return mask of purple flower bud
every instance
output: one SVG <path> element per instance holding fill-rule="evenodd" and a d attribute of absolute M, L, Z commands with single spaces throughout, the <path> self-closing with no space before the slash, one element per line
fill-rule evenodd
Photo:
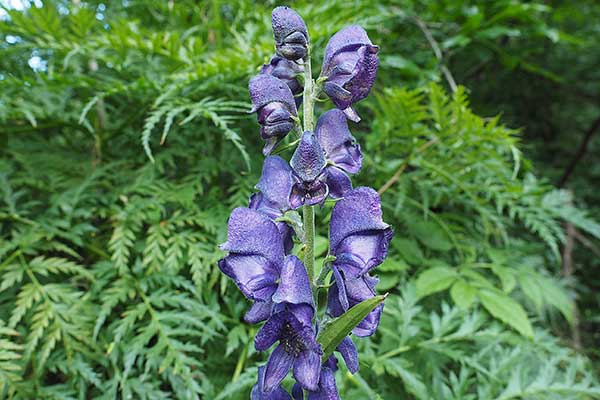
<path fill-rule="evenodd" d="M 374 82 L 379 64 L 378 55 L 378 46 L 373 45 L 362 27 L 358 26 L 351 26 L 345 28 L 333 35 L 326 46 L 323 64 L 320 76 L 326 78 L 323 89 L 337 107 L 343 110 L 350 120 L 357 122 L 361 119 L 352 108 L 351 105 L 365 98 L 368 94 Z"/>
<path fill-rule="evenodd" d="M 295 183 L 292 188 L 292 192 L 290 198 L 290 204 L 294 209 L 304 204 L 311 205 L 318 204 L 324 202 L 329 192 L 329 188 L 325 182 L 326 177 L 323 172 L 326 165 L 325 155 L 313 132 L 307 131 L 303 133 L 301 140 L 292 157 L 290 164 L 294 173 Z"/>
<path fill-rule="evenodd" d="M 277 144 L 294 128 L 297 111 L 295 100 L 290 88 L 282 81 L 273 76 L 262 74 L 254 77 L 250 80 L 249 87 L 250 96 L 253 104 L 252 112 L 258 112 L 258 121 L 261 126 L 261 137 L 266 140 L 266 144 L 263 150 L 263 155 L 268 155 Z"/>
<path fill-rule="evenodd" d="M 272 12 L 272 25 L 277 54 L 287 59 L 295 61 L 303 58 L 306 56 L 308 49 L 309 35 L 305 24 L 301 17 L 292 9 L 284 6 L 280 6 L 275 8 Z"/>
<path fill-rule="evenodd" d="M 271 75 L 286 83 L 294 95 L 302 94 L 303 88 L 297 77 L 304 72 L 304 66 L 295 62 L 278 56 L 273 56 L 268 64 L 263 65 L 260 73 L 262 74 Z M 298 106 L 301 97 L 296 97 L 296 105 Z"/>

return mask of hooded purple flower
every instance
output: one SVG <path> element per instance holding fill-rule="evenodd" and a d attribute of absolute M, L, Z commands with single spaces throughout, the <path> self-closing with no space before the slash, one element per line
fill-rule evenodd
<path fill-rule="evenodd" d="M 378 279 L 371 276 L 367 273 L 381 263 L 387 255 L 388 246 L 393 234 L 391 227 L 383 221 L 379 195 L 372 188 L 362 187 L 346 192 L 343 199 L 337 202 L 332 212 L 330 227 L 330 244 L 331 254 L 336 257 L 332 267 L 335 284 L 330 288 L 328 296 L 328 312 L 334 317 L 340 315 L 355 305 L 375 295 L 375 289 Z M 352 332 L 358 336 L 368 336 L 373 334 L 378 324 L 383 304 L 373 310 Z"/>
<path fill-rule="evenodd" d="M 265 386 L 264 382 L 265 378 L 265 367 L 261 365 L 258 369 L 258 381 L 254 386 L 252 390 L 250 400 L 292 400 L 289 394 L 282 388 L 278 385 L 270 391 L 268 392 L 265 391 Z"/>
<path fill-rule="evenodd" d="M 273 220 L 280 217 L 291 208 L 289 199 L 294 181 L 292 171 L 287 162 L 278 156 L 268 156 L 264 162 L 261 178 L 256 186 L 259 192 L 252 195 L 250 199 L 249 208 L 257 210 L 266 214 Z M 283 239 L 285 253 L 289 254 L 293 246 L 292 236 L 294 230 L 284 222 L 276 222 Z"/>
<path fill-rule="evenodd" d="M 296 77 L 304 72 L 304 66 L 295 62 L 278 56 L 273 56 L 268 64 L 263 65 L 260 72 L 262 74 L 271 75 L 283 81 L 290 89 L 294 96 L 301 95 L 303 91 L 302 85 Z M 301 101 L 301 96 L 299 97 L 295 97 L 297 107 Z"/>
<path fill-rule="evenodd" d="M 271 75 L 261 74 L 254 77 L 250 80 L 249 87 L 250 96 L 253 104 L 252 112 L 258 112 L 258 121 L 261 126 L 261 136 L 266 142 L 263 152 L 264 155 L 268 155 L 279 142 L 294 128 L 297 115 L 297 109 L 293 94 L 287 84 L 279 79 Z"/>
<path fill-rule="evenodd" d="M 281 235 L 276 225 L 266 214 L 246 208 L 237 208 L 232 211 L 228 224 L 228 241 L 221 245 L 222 250 L 229 251 L 229 255 L 219 261 L 218 265 L 222 272 L 235 281 L 236 284 L 246 298 L 256 301 L 245 316 L 245 320 L 250 323 L 255 323 L 267 319 L 271 312 L 272 306 L 272 296 L 276 291 L 284 258 L 284 250 Z"/>
<path fill-rule="evenodd" d="M 326 179 L 329 189 L 329 195 L 333 198 L 340 198 L 349 190 L 353 188 L 350 179 L 346 174 L 355 174 L 361 169 L 362 163 L 362 154 L 360 146 L 352 135 L 348 127 L 347 119 L 344 113 L 337 109 L 333 109 L 322 115 L 319 119 L 315 130 L 315 134 L 324 152 L 328 164 L 325 169 Z"/>
<path fill-rule="evenodd" d="M 326 164 L 324 152 L 316 138 L 314 133 L 307 131 L 303 133 L 301 140 L 292 157 L 290 164 L 293 170 L 295 182 L 292 188 L 292 192 L 290 198 L 290 204 L 294 210 L 304 204 L 309 205 L 319 204 L 324 202 L 329 192 L 329 188 L 325 182 L 326 178 L 324 171 Z"/>
<path fill-rule="evenodd" d="M 308 47 L 309 37 L 306 25 L 302 19 L 293 9 L 283 6 L 275 8 L 272 12 L 272 26 L 277 54 L 287 59 L 294 61 L 304 58 L 308 51 Z"/>
<path fill-rule="evenodd" d="M 273 313 L 255 337 L 255 346 L 258 351 L 265 351 L 279 340 L 279 344 L 272 352 L 266 365 L 263 385 L 264 391 L 269 392 L 278 386 L 292 368 L 294 377 L 301 386 L 308 390 L 316 390 L 318 386 L 322 351 L 316 340 L 316 333 L 312 323 L 315 310 L 308 276 L 305 268 L 301 261 L 294 256 L 288 256 L 283 267 L 279 286 L 272 297 L 274 304 Z"/>
<path fill-rule="evenodd" d="M 345 28 L 333 35 L 326 46 L 323 64 L 320 76 L 326 78 L 323 89 L 337 107 L 344 111 L 350 120 L 357 122 L 361 119 L 352 108 L 352 104 L 364 99 L 368 94 L 374 82 L 378 67 L 378 46 L 373 45 L 362 27 L 358 26 L 352 26 Z"/>

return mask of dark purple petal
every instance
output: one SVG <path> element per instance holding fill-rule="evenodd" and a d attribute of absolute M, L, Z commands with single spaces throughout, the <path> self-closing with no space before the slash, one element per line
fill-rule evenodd
<path fill-rule="evenodd" d="M 248 298 L 254 300 L 269 300 L 277 287 L 278 272 L 268 260 L 262 256 L 254 255 L 249 256 L 232 254 L 219 261 L 218 265 L 222 272 L 235 281 L 236 284 L 242 293 Z"/>
<path fill-rule="evenodd" d="M 334 199 L 338 199 L 343 197 L 348 191 L 352 189 L 352 184 L 350 178 L 340 169 L 334 166 L 327 166 L 325 169 L 325 175 L 326 183 L 329 189 L 329 196 Z"/>
<path fill-rule="evenodd" d="M 249 90 L 251 99 L 253 106 L 252 112 L 256 112 L 265 106 L 270 103 L 281 103 L 290 114 L 296 116 L 297 112 L 293 94 L 287 85 L 279 79 L 271 75 L 259 74 L 251 79 L 249 83 Z"/>
<path fill-rule="evenodd" d="M 350 306 L 346 292 L 345 281 L 342 271 L 335 265 L 332 268 L 333 276 L 331 277 L 335 280 L 335 284 L 331 287 L 329 292 L 331 296 L 337 299 L 341 308 L 341 310 L 337 316 L 344 312 L 348 310 Z"/>
<path fill-rule="evenodd" d="M 351 255 L 353 263 L 355 265 L 359 259 L 362 266 L 360 273 L 364 273 L 369 271 L 376 266 L 382 263 L 387 255 L 389 243 L 391 239 L 392 233 L 391 229 L 367 231 L 353 235 L 347 237 L 340 243 L 336 249 L 336 254 L 340 255 L 345 254 Z"/>
<path fill-rule="evenodd" d="M 295 255 L 288 255 L 284 261 L 280 277 L 280 282 L 278 287 L 272 298 L 273 302 L 278 303 L 303 304 L 314 305 L 309 278 L 304 264 Z"/>
<path fill-rule="evenodd" d="M 268 156 L 264 161 L 261 177 L 256 187 L 263 195 L 268 202 L 268 206 L 275 208 L 282 214 L 290 209 L 289 199 L 294 181 L 291 168 L 285 160 L 278 156 Z"/>
<path fill-rule="evenodd" d="M 308 400 L 339 400 L 341 399 L 339 395 L 335 380 L 335 376 L 334 372 L 329 368 L 323 367 L 320 373 L 319 386 L 317 391 L 309 393 Z"/>
<path fill-rule="evenodd" d="M 356 173 L 361 169 L 362 163 L 362 155 L 360 146 L 350 132 L 345 114 L 341 111 L 337 109 L 333 109 L 322 115 L 319 119 L 315 130 L 315 134 L 321 146 L 325 153 L 327 160 L 346 172 L 352 174 Z"/>
<path fill-rule="evenodd" d="M 378 67 L 378 47 L 372 44 L 363 28 L 356 26 L 350 26 L 339 31 L 331 38 L 326 47 L 321 77 L 327 77 L 324 87 L 325 92 L 339 109 L 344 111 L 348 118 L 356 122 L 361 120 L 350 105 L 365 98 L 368 94 L 374 82 Z"/>
<path fill-rule="evenodd" d="M 325 156 L 323 151 L 313 132 L 307 131 L 303 133 L 301 140 L 292 157 L 290 164 L 296 175 L 304 182 L 310 182 L 316 179 L 321 173 L 326 164 Z"/>
<path fill-rule="evenodd" d="M 297 383 L 295 383 L 292 388 L 292 396 L 294 400 L 304 400 L 304 392 L 301 386 Z"/>
<path fill-rule="evenodd" d="M 302 58 L 307 54 L 307 50 L 309 38 L 308 32 L 305 24 L 301 17 L 292 9 L 288 7 L 283 6 L 274 8 L 272 14 L 272 25 L 277 53 L 283 57 L 290 60 L 297 60 Z"/>
<path fill-rule="evenodd" d="M 286 83 L 294 95 L 301 94 L 304 89 L 296 77 L 304 72 L 304 66 L 295 62 L 278 56 L 273 56 L 268 64 L 263 65 L 260 73 L 274 76 L 275 77 Z"/>
<path fill-rule="evenodd" d="M 264 384 L 266 367 L 261 365 L 258 369 L 258 380 L 252 390 L 251 395 L 251 400 L 291 400 L 290 395 L 282 388 L 278 386 L 269 392 L 264 391 Z"/>
<path fill-rule="evenodd" d="M 338 247 L 342 240 L 351 235 L 369 231 L 391 231 L 389 225 L 383 222 L 379 195 L 373 189 L 365 187 L 361 187 L 350 191 L 345 194 L 343 199 L 337 202 L 333 209 L 331 218 L 330 229 L 330 242 L 332 253 L 336 256 Z M 391 233 L 387 237 L 391 238 Z"/>
<path fill-rule="evenodd" d="M 319 381 L 319 373 L 321 369 L 321 353 L 307 348 L 307 350 L 300 352 L 294 362 L 293 376 L 304 389 L 315 391 L 313 390 L 317 390 Z"/>
<path fill-rule="evenodd" d="M 302 303 L 300 304 L 289 304 L 286 306 L 288 313 L 288 322 L 293 330 L 297 333 L 300 339 L 308 346 L 316 346 L 314 339 L 315 334 L 312 324 L 312 319 L 314 315 L 314 305 L 306 303 Z M 304 328 L 309 328 L 308 330 Z"/>
<path fill-rule="evenodd" d="M 251 324 L 254 324 L 268 319 L 272 311 L 273 303 L 270 299 L 265 301 L 257 301 L 251 306 L 250 310 L 246 313 L 244 317 L 244 321 Z"/>
<path fill-rule="evenodd" d="M 285 313 L 275 313 L 269 318 L 256 335 L 254 340 L 255 344 L 256 351 L 263 351 L 269 348 L 280 338 L 284 325 L 286 321 L 286 317 Z"/>
<path fill-rule="evenodd" d="M 358 353 L 356 348 L 351 338 L 346 336 L 342 341 L 337 348 L 345 362 L 348 369 L 352 374 L 356 373 L 359 369 Z"/>
<path fill-rule="evenodd" d="M 381 316 L 383 310 L 384 304 L 382 303 L 369 313 L 366 318 L 353 329 L 352 333 L 357 336 L 361 337 L 365 337 L 373 335 L 378 327 Z"/>
<path fill-rule="evenodd" d="M 280 233 L 275 224 L 268 216 L 260 212 L 246 208 L 239 207 L 233 210 L 228 223 L 228 241 L 220 246 L 223 250 L 242 255 L 259 255 L 271 262 L 273 266 L 280 268 L 280 264 L 284 257 L 283 245 L 281 239 Z"/>
<path fill-rule="evenodd" d="M 286 351 L 283 345 L 279 344 L 271 354 L 266 365 L 264 384 L 263 388 L 265 392 L 269 392 L 278 386 L 288 373 L 294 361 L 294 355 Z"/>

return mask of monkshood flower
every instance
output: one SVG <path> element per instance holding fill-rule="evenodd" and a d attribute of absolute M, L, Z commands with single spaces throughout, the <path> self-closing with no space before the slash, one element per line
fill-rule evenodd
<path fill-rule="evenodd" d="M 257 210 L 264 213 L 274 220 L 280 217 L 287 211 L 291 209 L 290 200 L 290 196 L 294 182 L 293 176 L 291 168 L 285 160 L 278 156 L 268 156 L 264 162 L 261 177 L 258 184 L 254 187 L 260 191 L 254 194 L 250 197 L 249 208 Z M 292 237 L 293 233 L 293 229 L 284 222 L 276 221 L 276 224 L 281 234 L 284 245 L 284 250 L 287 255 L 291 252 L 293 245 Z"/>
<path fill-rule="evenodd" d="M 294 256 L 288 256 L 283 266 L 279 285 L 272 297 L 274 305 L 272 314 L 257 334 L 255 338 L 255 346 L 258 351 L 264 351 L 270 348 L 275 342 L 279 341 L 278 345 L 272 352 L 266 364 L 264 378 L 262 384 L 262 390 L 268 393 L 276 388 L 293 367 L 293 377 L 303 389 L 315 391 L 318 387 L 322 350 L 316 339 L 316 333 L 312 321 L 315 311 L 311 289 L 308 275 L 304 266 L 300 260 Z"/>
<path fill-rule="evenodd" d="M 393 234 L 392 228 L 382 220 L 382 213 L 379 195 L 372 188 L 360 187 L 346 193 L 343 199 L 337 202 L 333 209 L 330 224 L 330 244 L 331 254 L 336 257 L 332 267 L 334 283 L 328 292 L 328 313 L 336 318 L 355 305 L 375 295 L 375 289 L 378 279 L 370 276 L 369 272 L 383 261 L 387 255 L 388 246 Z M 383 305 L 383 303 L 372 311 L 352 332 L 358 336 L 369 336 L 374 333 L 378 325 Z"/>
<path fill-rule="evenodd" d="M 221 271 L 234 281 L 244 296 L 255 302 L 244 318 L 249 323 L 255 323 L 266 320 L 270 315 L 273 307 L 272 297 L 277 289 L 284 257 L 284 248 L 280 232 L 274 222 L 264 213 L 246 208 L 237 208 L 232 211 L 228 224 L 228 240 L 220 247 L 230 254 L 219 261 L 218 265 Z"/>
<path fill-rule="evenodd" d="M 322 69 L 320 75 L 321 79 L 325 81 L 323 88 L 324 92 L 331 98 L 336 107 L 344 111 L 349 119 L 356 122 L 360 121 L 360 117 L 356 113 L 351 106 L 367 96 L 374 82 L 379 64 L 378 55 L 378 46 L 372 44 L 364 29 L 359 26 L 351 26 L 341 30 L 332 36 L 326 47 Z"/>
<path fill-rule="evenodd" d="M 362 163 L 362 154 L 360 146 L 352 135 L 348 127 L 347 119 L 344 113 L 337 109 L 333 109 L 322 115 L 317 122 L 315 134 L 319 143 L 325 154 L 327 165 L 325 168 L 326 180 L 329 190 L 329 195 L 333 198 L 340 198 L 349 190 L 353 188 L 350 179 L 346 174 L 355 174 L 361 169 Z"/>
<path fill-rule="evenodd" d="M 313 132 L 306 131 L 303 134 L 290 162 L 294 175 L 295 182 L 292 188 L 290 199 L 290 203 L 293 209 L 295 209 L 303 205 L 309 205 L 322 204 L 328 196 L 329 189 L 326 183 L 326 177 L 324 170 L 326 163 L 324 152 L 315 136 Z"/>
<path fill-rule="evenodd" d="M 295 61 L 303 58 L 307 55 L 309 38 L 308 31 L 303 19 L 292 9 L 284 6 L 280 6 L 275 8 L 272 12 L 272 26 L 277 54 L 289 60 Z"/>
<path fill-rule="evenodd" d="M 262 74 L 271 75 L 283 81 L 288 86 L 295 97 L 297 107 L 303 98 L 297 96 L 302 94 L 303 88 L 297 77 L 304 72 L 304 66 L 295 62 L 278 56 L 273 56 L 268 64 L 263 65 L 260 72 Z"/>
<path fill-rule="evenodd" d="M 296 123 L 297 113 L 297 109 L 293 94 L 287 84 L 279 79 L 271 75 L 261 74 L 251 78 L 249 85 L 249 89 L 251 100 L 253 104 L 252 112 L 257 112 L 258 121 L 261 126 L 261 136 L 266 142 L 263 151 L 263 155 L 268 155 L 273 149 L 294 127 Z"/>

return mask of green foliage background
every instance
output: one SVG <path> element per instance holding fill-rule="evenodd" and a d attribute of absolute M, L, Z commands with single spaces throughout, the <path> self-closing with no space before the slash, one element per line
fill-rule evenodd
<path fill-rule="evenodd" d="M 18 399 L 244 399 L 265 356 L 254 352 L 252 338 L 257 328 L 241 322 L 248 304 L 216 268 L 230 208 L 245 205 L 261 172 L 261 143 L 254 115 L 248 115 L 247 81 L 273 53 L 269 11 L 278 3 L 243 0 L 66 2 L 47 0 L 19 10 L 2 6 L 0 27 L 0 397 Z M 599 113 L 600 5 L 594 1 L 331 0 L 324 2 L 292 2 L 307 22 L 318 61 L 330 34 L 351 23 L 362 24 L 381 49 L 381 67 L 372 96 L 357 107 L 365 122 L 352 127 L 366 154 L 365 166 L 354 183 L 381 189 L 385 218 L 396 230 L 389 259 L 379 269 L 381 291 L 390 291 L 378 335 L 359 342 L 361 373 L 338 372 L 338 385 L 343 399 L 600 399 L 598 351 L 600 340 L 599 250 L 600 232 L 598 140 L 591 140 L 567 180 L 563 173 Z M 328 206 L 319 211 L 318 243 L 326 243 Z M 573 225 L 576 236 L 565 234 L 565 223 Z M 332 106 L 323 102 L 317 113 Z"/>

